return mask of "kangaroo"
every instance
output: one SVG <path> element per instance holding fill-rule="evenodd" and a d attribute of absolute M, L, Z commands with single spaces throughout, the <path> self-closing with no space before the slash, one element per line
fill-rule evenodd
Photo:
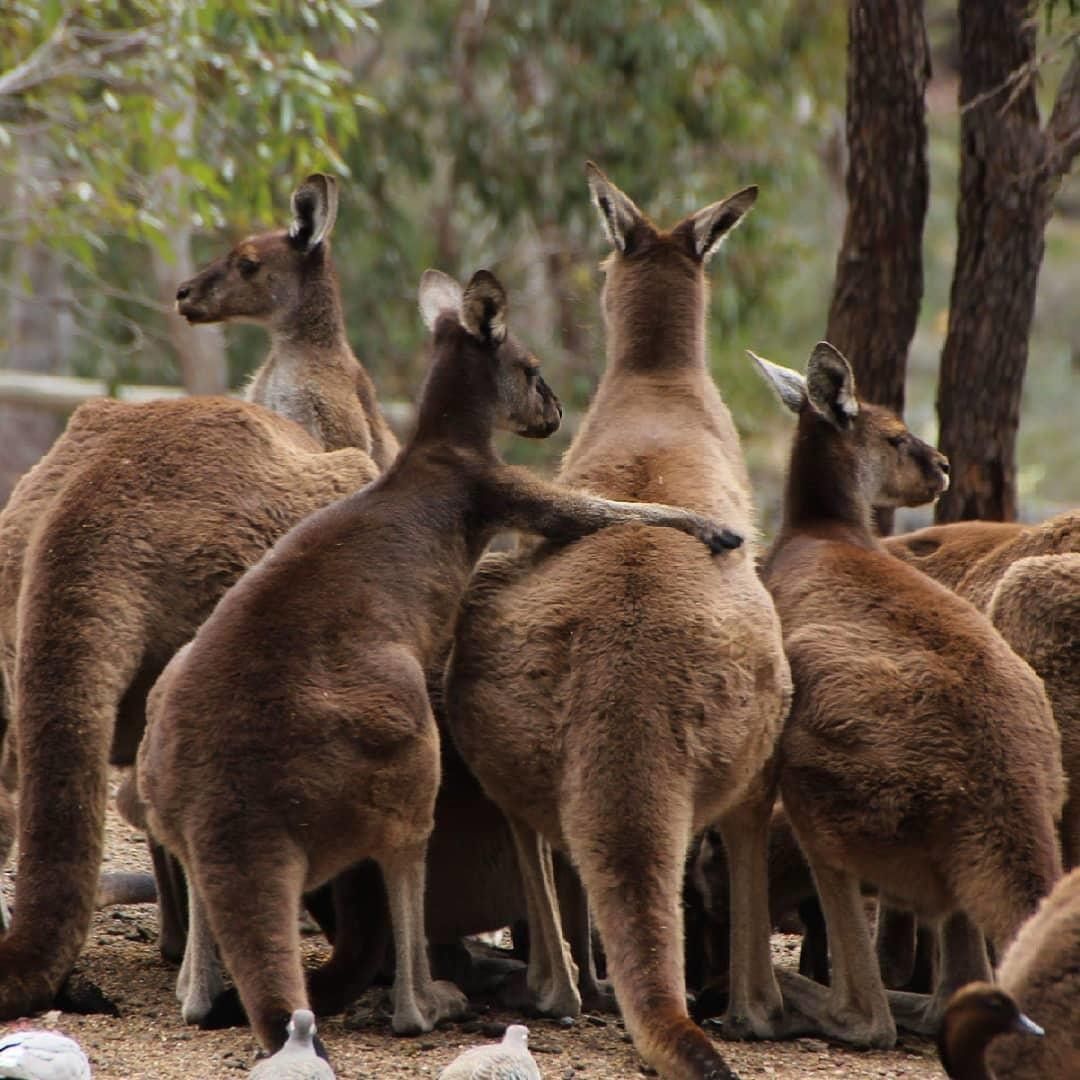
<path fill-rule="evenodd" d="M 562 543 L 624 521 L 646 522 L 684 531 L 715 552 L 736 548 L 742 538 L 694 512 L 656 504 L 612 502 L 561 489 L 501 462 L 491 442 L 496 427 L 543 438 L 558 428 L 562 408 L 540 375 L 536 360 L 508 333 L 506 292 L 491 273 L 478 270 L 464 290 L 445 275 L 428 270 L 420 285 L 420 307 L 434 335 L 433 360 L 420 397 L 414 433 L 389 471 L 371 486 L 309 517 L 291 531 L 229 591 L 193 639 L 168 665 L 149 699 L 149 726 L 138 755 L 138 784 L 153 835 L 178 856 L 257 1036 L 266 1049 L 276 1050 L 292 1010 L 307 1007 L 295 912 L 301 896 L 366 857 L 379 861 L 385 879 L 395 942 L 394 1032 L 424 1032 L 465 1005 L 456 987 L 430 979 L 423 927 L 425 856 L 439 780 L 439 738 L 426 691 L 426 672 L 448 644 L 455 610 L 476 560 L 499 527 L 525 528 Z M 283 771 L 272 745 L 309 747 Z"/>
<path fill-rule="evenodd" d="M 884 540 L 887 551 L 958 592 L 985 612 L 1002 576 L 1020 558 L 1080 553 L 1080 510 L 1064 512 L 1038 524 L 969 521 L 930 527 Z"/>
<path fill-rule="evenodd" d="M 1080 1048 L 1075 1037 L 1077 1005 L 1080 1000 L 1080 870 L 1074 870 L 1061 880 L 1009 946 L 998 969 L 996 986 L 978 982 L 960 989 L 948 1003 L 939 1037 L 939 1054 L 947 1074 L 959 1080 L 991 1080 L 995 1075 L 1016 1080 L 1046 1080 L 1080 1075 Z M 1014 1035 L 1044 1035 L 1037 1039 L 1018 1039 Z"/>
<path fill-rule="evenodd" d="M 1076 661 L 1080 628 L 1080 512 L 1069 511 L 1039 524 L 964 522 L 924 529 L 885 540 L 886 549 L 971 601 L 987 615 L 1017 653 L 1029 663 L 1044 682 L 1062 738 L 1062 757 L 1070 793 L 1062 813 L 1061 838 L 1065 868 L 1080 866 L 1080 668 Z"/>
<path fill-rule="evenodd" d="M 724 1078 L 734 1074 L 687 1013 L 683 973 L 681 896 L 686 854 L 693 833 L 718 818 L 732 854 L 735 978 L 729 1017 L 760 1034 L 773 1031 L 782 1009 L 769 955 L 766 840 L 773 788 L 767 767 L 791 694 L 775 611 L 755 572 L 753 543 L 718 563 L 674 533 L 623 526 L 557 552 L 546 546 L 488 557 L 477 571 L 462 608 L 446 683 L 448 725 L 461 754 L 513 829 L 529 909 L 530 984 L 542 1013 L 559 1016 L 581 1011 L 575 973 L 561 935 L 550 848 L 565 851 L 581 875 L 606 953 L 608 975 L 637 1050 L 665 1077 Z M 608 336 L 608 368 L 560 469 L 560 481 L 610 497 L 663 498 L 718 516 L 750 539 L 755 535 L 750 488 L 736 430 L 708 370 L 705 352 L 706 262 L 755 201 L 756 188 L 746 188 L 662 231 L 593 164 L 587 165 L 588 184 L 613 249 L 606 262 L 603 307 Z"/>
<path fill-rule="evenodd" d="M 221 398 L 196 398 L 131 405 L 100 398 L 78 408 L 52 449 L 19 483 L 0 517 L 0 668 L 11 699 L 12 727 L 5 740 L 6 773 L 17 767 L 21 793 L 18 826 L 20 857 L 12 929 L 0 942 L 0 1019 L 47 1008 L 79 953 L 90 923 L 102 847 L 108 763 L 131 764 L 144 726 L 144 697 L 173 653 L 191 637 L 227 587 L 297 520 L 374 479 L 396 446 L 354 357 L 352 380 L 340 378 L 348 358 L 328 243 L 334 186 L 313 178 L 297 189 L 292 227 L 249 240 L 180 290 L 188 311 L 203 321 L 244 317 L 270 322 L 272 334 L 289 335 L 285 324 L 275 331 L 271 303 L 276 295 L 293 310 L 288 369 L 306 389 L 305 401 L 316 402 L 321 376 L 329 375 L 318 416 L 352 416 L 358 446 L 324 453 L 325 445 L 296 422 L 256 404 Z M 162 952 L 179 954 L 183 930 L 164 890 Z M 317 340 L 308 371 L 299 326 L 309 326 Z M 260 265 L 253 271 L 240 265 L 245 246 L 256 251 Z M 342 344 L 332 364 L 323 343 L 331 338 Z M 338 321 L 334 329 L 318 325 L 318 311 Z M 262 298 L 245 305 L 245 286 Z M 269 404 L 288 406 L 281 395 Z"/>
<path fill-rule="evenodd" d="M 292 194 L 293 219 L 288 228 L 248 237 L 177 288 L 177 310 L 192 324 L 229 321 L 253 322 L 269 330 L 271 351 L 248 384 L 244 398 L 295 420 L 328 450 L 354 446 L 366 451 L 383 471 L 399 451 L 397 441 L 378 408 L 374 385 L 347 343 L 340 295 L 327 241 L 336 220 L 339 202 L 336 181 L 326 174 L 312 174 Z"/>
<path fill-rule="evenodd" d="M 779 612 L 795 687 L 794 703 L 779 744 L 781 798 L 816 882 L 827 926 L 832 962 L 831 988 L 782 972 L 785 1004 L 813 1022 L 820 1034 L 859 1046 L 885 1048 L 893 1046 L 897 1030 L 889 1004 L 906 1026 L 935 1031 L 948 996 L 961 981 L 989 971 L 980 931 L 1000 949 L 1052 888 L 1062 869 L 1054 830 L 1064 797 L 1059 738 L 1041 682 L 979 613 L 948 590 L 888 555 L 870 528 L 872 506 L 916 505 L 934 499 L 949 483 L 945 456 L 914 436 L 892 412 L 859 401 L 850 365 L 830 344 L 821 342 L 810 357 L 806 376 L 755 357 L 759 369 L 788 409 L 798 414 L 780 529 L 762 568 Z M 870 943 L 859 883 L 876 887 L 887 900 L 942 924 L 943 960 L 934 995 L 886 994 Z"/>

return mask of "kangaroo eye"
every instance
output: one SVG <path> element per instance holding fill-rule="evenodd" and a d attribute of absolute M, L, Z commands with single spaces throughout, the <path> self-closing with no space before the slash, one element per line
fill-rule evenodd
<path fill-rule="evenodd" d="M 906 437 L 903 433 L 899 435 L 895 435 L 888 438 L 888 443 L 892 446 L 898 448 L 904 444 Z"/>
<path fill-rule="evenodd" d="M 242 256 L 238 261 L 238 267 L 241 273 L 246 277 L 252 276 L 259 269 L 259 262 Z"/>

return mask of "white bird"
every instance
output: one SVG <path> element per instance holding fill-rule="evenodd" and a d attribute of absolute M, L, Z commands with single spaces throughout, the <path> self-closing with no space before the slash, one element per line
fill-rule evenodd
<path fill-rule="evenodd" d="M 12 1031 L 0 1036 L 0 1077 L 24 1080 L 91 1080 L 91 1071 L 89 1061 L 79 1044 L 67 1037 L 50 1031 L 26 1029 Z"/>
<path fill-rule="evenodd" d="M 288 1040 L 279 1051 L 267 1059 L 256 1064 L 249 1074 L 249 1080 L 335 1080 L 335 1075 L 327 1061 L 317 1055 L 313 1039 L 316 1030 L 314 1014 L 309 1010 L 302 1009 L 294 1011 L 287 1026 Z"/>
<path fill-rule="evenodd" d="M 462 1053 L 439 1074 L 438 1080 L 542 1080 L 537 1064 L 527 1047 L 528 1029 L 525 1025 L 509 1025 L 501 1043 L 474 1047 Z"/>

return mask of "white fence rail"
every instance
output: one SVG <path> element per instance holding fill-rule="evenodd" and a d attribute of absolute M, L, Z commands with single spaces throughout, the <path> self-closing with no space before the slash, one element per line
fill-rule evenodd
<path fill-rule="evenodd" d="M 187 395 L 180 387 L 127 384 L 110 386 L 105 380 L 62 375 L 54 375 L 5 369 L 0 371 L 0 404 L 23 404 L 57 412 L 66 412 L 95 397 L 110 396 L 125 402 L 142 402 L 165 398 L 179 398 Z M 396 428 L 406 427 L 413 415 L 413 407 L 409 402 L 392 401 L 379 404 L 388 421 Z"/>

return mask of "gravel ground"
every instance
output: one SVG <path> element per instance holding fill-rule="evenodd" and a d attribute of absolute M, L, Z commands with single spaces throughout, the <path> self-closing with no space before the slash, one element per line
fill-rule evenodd
<path fill-rule="evenodd" d="M 97 914 L 79 967 L 119 1006 L 120 1018 L 52 1013 L 32 1021 L 32 1026 L 53 1028 L 76 1038 L 89 1054 L 97 1080 L 211 1080 L 241 1076 L 255 1061 L 255 1042 L 246 1028 L 206 1033 L 184 1026 L 174 994 L 176 971 L 162 963 L 156 948 L 156 909 L 150 906 L 107 909 Z M 321 1019 L 318 1027 L 341 1080 L 377 1080 L 436 1075 L 462 1048 L 499 1035 L 504 1024 L 521 1021 L 512 1013 L 480 1010 L 475 1017 L 413 1040 L 390 1035 L 385 990 L 372 990 L 344 1017 Z M 843 1050 L 812 1038 L 773 1044 L 725 1044 L 724 1055 L 743 1078 L 767 1076 L 789 1080 L 805 1077 L 899 1078 L 914 1080 L 943 1077 L 933 1046 L 925 1040 L 904 1037 L 895 1052 L 861 1053 Z M 616 1018 L 587 1015 L 568 1028 L 551 1021 L 529 1020 L 530 1044 L 545 1080 L 637 1077 L 649 1073 Z M 107 828 L 106 866 L 111 869 L 150 869 L 143 838 L 110 812 Z M 773 948 L 778 963 L 792 963 L 797 956 L 798 939 L 776 934 Z M 311 964 L 328 954 L 320 939 L 308 938 L 305 947 Z M 4 871 L 5 894 L 12 896 L 12 870 Z"/>

